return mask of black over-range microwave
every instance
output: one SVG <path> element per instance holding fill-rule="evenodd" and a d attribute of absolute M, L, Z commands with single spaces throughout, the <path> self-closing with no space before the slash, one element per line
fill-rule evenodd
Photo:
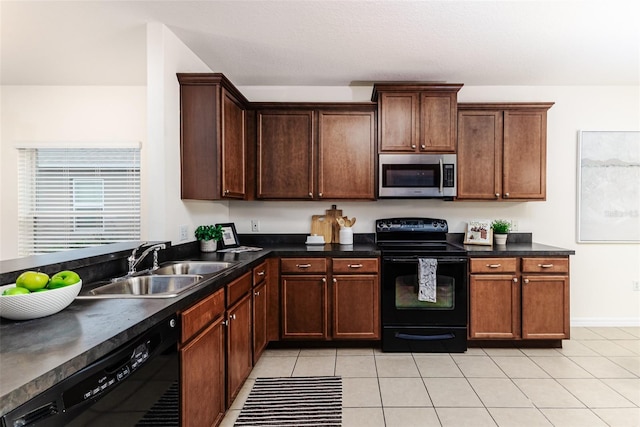
<path fill-rule="evenodd" d="M 441 198 L 450 199 L 457 196 L 457 154 L 379 154 L 379 182 L 378 197 L 383 198 Z"/>

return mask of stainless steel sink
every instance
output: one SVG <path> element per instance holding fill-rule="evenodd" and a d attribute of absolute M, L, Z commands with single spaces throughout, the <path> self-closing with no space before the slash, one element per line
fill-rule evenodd
<path fill-rule="evenodd" d="M 182 262 L 173 263 L 164 265 L 153 271 L 151 273 L 155 275 L 178 275 L 193 274 L 204 275 L 222 272 L 227 269 L 234 266 L 237 263 L 218 261 L 180 261 Z"/>
<path fill-rule="evenodd" d="M 196 285 L 202 280 L 203 276 L 194 274 L 185 274 L 177 275 L 151 275 L 133 276 L 124 278 L 98 286 L 86 292 L 82 292 L 76 297 L 79 299 L 96 299 L 119 298 L 169 298 L 174 297 L 192 287 Z"/>

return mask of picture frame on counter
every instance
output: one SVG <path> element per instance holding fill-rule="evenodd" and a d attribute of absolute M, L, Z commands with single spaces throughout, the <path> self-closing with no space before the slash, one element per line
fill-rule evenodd
<path fill-rule="evenodd" d="M 221 249 L 235 248 L 240 246 L 238 237 L 234 223 L 223 223 L 215 225 L 220 225 L 222 229 L 222 238 L 220 241 Z"/>
<path fill-rule="evenodd" d="M 493 243 L 493 231 L 491 227 L 491 220 L 471 220 L 468 221 L 464 239 L 464 244 L 483 245 L 491 246 Z"/>

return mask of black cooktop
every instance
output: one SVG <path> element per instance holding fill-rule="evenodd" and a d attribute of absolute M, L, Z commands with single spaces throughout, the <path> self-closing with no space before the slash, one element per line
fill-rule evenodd
<path fill-rule="evenodd" d="M 376 242 L 382 251 L 405 252 L 437 254 L 466 254 L 466 249 L 447 242 L 448 225 L 446 220 L 442 219 L 428 218 L 412 218 L 394 218 L 380 219 L 376 220 Z"/>

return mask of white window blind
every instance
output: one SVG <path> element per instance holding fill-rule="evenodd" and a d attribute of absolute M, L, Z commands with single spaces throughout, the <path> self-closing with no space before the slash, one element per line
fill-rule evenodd
<path fill-rule="evenodd" d="M 19 148 L 19 233 L 18 248 L 20 256 L 53 252 L 140 239 L 140 148 Z"/>

